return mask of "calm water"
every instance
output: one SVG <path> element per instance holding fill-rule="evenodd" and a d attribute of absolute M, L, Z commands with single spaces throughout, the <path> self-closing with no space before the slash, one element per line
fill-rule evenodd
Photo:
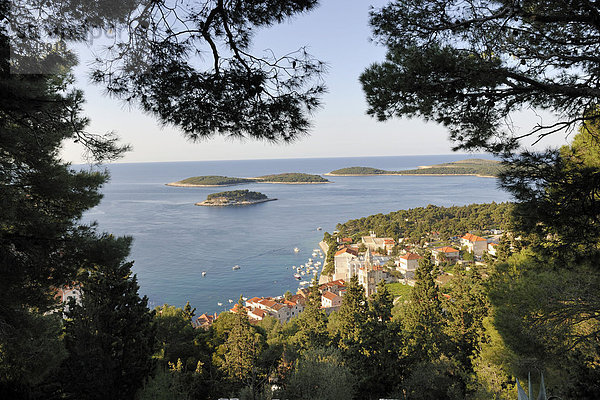
<path fill-rule="evenodd" d="M 287 172 L 324 173 L 347 166 L 368 166 L 385 169 L 397 170 L 473 157 L 457 155 L 422 156 L 197 162 L 118 164 L 109 166 L 112 178 L 103 190 L 104 198 L 101 204 L 86 214 L 85 219 L 97 221 L 101 230 L 134 237 L 132 254 L 142 293 L 148 296 L 153 306 L 165 303 L 181 306 L 188 300 L 201 312 L 220 311 L 229 306 L 228 299 L 236 300 L 242 294 L 247 297 L 277 295 L 298 287 L 290 266 L 304 264 L 326 231 L 333 231 L 337 223 L 360 217 L 431 204 L 446 206 L 508 200 L 509 196 L 498 189 L 496 179 L 471 177 L 378 176 L 364 177 L 328 177 L 334 183 L 319 185 L 288 185 L 260 184 L 242 185 L 226 188 L 187 188 L 167 187 L 165 183 L 200 175 L 219 175 L 245 177 Z M 195 202 L 204 200 L 209 193 L 247 188 L 280 200 L 246 207 L 218 208 L 193 206 Z M 240 270 L 231 271 L 235 264 L 242 266 Z M 207 277 L 201 277 L 201 271 L 207 271 Z M 293 250 L 296 246 L 301 250 L 296 254 Z"/>

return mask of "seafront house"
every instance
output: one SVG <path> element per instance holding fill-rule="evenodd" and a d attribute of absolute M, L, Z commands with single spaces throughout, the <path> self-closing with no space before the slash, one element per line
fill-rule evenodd
<path fill-rule="evenodd" d="M 205 330 L 208 330 L 212 324 L 217 318 L 217 314 L 216 313 L 212 314 L 208 314 L 204 313 L 196 318 L 193 323 L 192 325 L 196 328 L 201 328 Z"/>
<path fill-rule="evenodd" d="M 336 252 L 334 258 L 335 271 L 333 276 L 333 280 L 341 280 L 339 279 L 347 280 L 349 271 L 349 262 L 358 257 L 358 252 L 347 247 L 344 247 Z"/>
<path fill-rule="evenodd" d="M 274 317 L 282 323 L 287 322 L 303 311 L 304 307 L 304 299 L 299 295 L 294 295 L 288 300 L 279 298 L 275 299 L 269 297 L 265 298 L 253 297 L 245 302 L 249 318 L 256 320 L 262 320 L 267 315 Z"/>
<path fill-rule="evenodd" d="M 488 249 L 488 244 L 487 239 L 468 233 L 461 237 L 460 240 L 461 246 L 465 246 L 468 250 L 470 252 L 476 256 L 481 257 Z"/>
<path fill-rule="evenodd" d="M 435 265 L 439 265 L 441 262 L 446 261 L 452 264 L 456 263 L 460 257 L 460 251 L 448 246 L 443 247 L 439 247 L 432 250 L 432 255 Z"/>
<path fill-rule="evenodd" d="M 266 311 L 258 308 L 257 308 L 249 310 L 248 312 L 248 316 L 251 320 L 260 321 L 264 319 L 265 317 L 269 315 Z"/>
<path fill-rule="evenodd" d="M 342 297 L 334 293 L 327 291 L 325 291 L 322 295 L 321 300 L 322 308 L 330 308 L 337 307 L 341 306 L 342 301 Z"/>

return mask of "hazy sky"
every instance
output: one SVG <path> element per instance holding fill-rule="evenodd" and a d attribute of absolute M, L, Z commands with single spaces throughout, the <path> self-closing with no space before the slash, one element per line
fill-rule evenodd
<path fill-rule="evenodd" d="M 326 0 L 312 12 L 275 27 L 259 32 L 255 41 L 254 52 L 269 48 L 281 55 L 305 45 L 313 56 L 328 63 L 329 71 L 325 78 L 329 90 L 323 99 L 324 107 L 315 114 L 311 135 L 289 145 L 277 145 L 260 142 L 232 140 L 218 138 L 192 143 L 185 139 L 177 129 L 161 126 L 156 119 L 104 95 L 102 87 L 88 85 L 86 60 L 91 57 L 91 52 L 80 51 L 81 62 L 76 71 L 77 84 L 85 90 L 87 101 L 84 113 L 91 119 L 90 131 L 97 132 L 116 131 L 123 142 L 131 144 L 133 149 L 119 162 L 189 161 L 272 158 L 379 156 L 442 154 L 450 154 L 452 145 L 447 139 L 447 132 L 442 126 L 417 120 L 398 119 L 384 123 L 378 122 L 365 114 L 366 104 L 358 79 L 361 72 L 371 63 L 383 60 L 385 49 L 370 42 L 371 33 L 368 24 L 369 4 L 379 8 L 387 2 L 382 0 L 369 2 L 340 0 Z M 63 153 L 64 160 L 81 163 L 81 149 L 75 144 L 66 144 Z M 566 143 L 563 136 L 545 140 L 544 145 L 558 145 Z"/>

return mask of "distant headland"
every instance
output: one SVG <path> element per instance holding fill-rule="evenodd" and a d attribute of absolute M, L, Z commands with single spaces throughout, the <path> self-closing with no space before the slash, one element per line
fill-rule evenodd
<path fill-rule="evenodd" d="M 195 204 L 198 206 L 215 206 L 219 207 L 228 206 L 237 206 L 257 204 L 260 203 L 277 200 L 274 198 L 268 198 L 265 194 L 246 190 L 237 190 L 233 191 L 228 191 L 210 194 L 208 195 L 206 200 Z"/>
<path fill-rule="evenodd" d="M 330 176 L 358 176 L 381 175 L 420 175 L 439 176 L 452 175 L 456 176 L 461 175 L 465 175 L 494 178 L 498 176 L 502 168 L 501 162 L 495 160 L 477 159 L 467 159 L 448 163 L 438 164 L 427 166 L 421 166 L 417 169 L 413 169 L 397 171 L 390 171 L 368 167 L 349 167 L 336 170 L 324 174 Z"/>
<path fill-rule="evenodd" d="M 317 184 L 330 183 L 330 181 L 319 175 L 300 173 L 281 173 L 261 176 L 252 178 L 243 178 L 220 176 L 202 176 L 192 177 L 175 182 L 167 183 L 166 186 L 187 187 L 207 187 L 228 186 L 241 184 L 258 183 L 289 184 Z"/>

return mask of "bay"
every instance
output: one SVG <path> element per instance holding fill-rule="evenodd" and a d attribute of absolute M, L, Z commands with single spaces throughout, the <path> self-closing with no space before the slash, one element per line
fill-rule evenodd
<path fill-rule="evenodd" d="M 131 255 L 142 293 L 148 296 L 152 307 L 166 303 L 182 307 L 189 300 L 198 313 L 223 311 L 242 295 L 247 297 L 281 295 L 287 290 L 295 291 L 299 284 L 293 277 L 292 267 L 305 263 L 322 238 L 324 231 L 333 232 L 337 223 L 374 214 L 428 205 L 448 206 L 507 201 L 510 196 L 499 189 L 497 179 L 466 176 L 395 176 L 327 177 L 333 183 L 314 185 L 289 185 L 257 183 L 223 188 L 185 188 L 164 186 L 169 182 L 200 175 L 219 175 L 239 177 L 251 177 L 274 173 L 297 172 L 321 174 L 340 168 L 352 166 L 366 166 L 391 170 L 399 170 L 475 157 L 475 155 L 451 155 L 348 158 L 246 160 L 191 162 L 113 164 L 107 166 L 112 178 L 102 190 L 104 197 L 100 205 L 85 214 L 84 222 L 97 221 L 100 230 L 119 235 L 128 235 L 134 238 Z M 193 203 L 204 200 L 209 193 L 248 188 L 279 200 L 245 207 L 198 207 Z M 239 271 L 232 270 L 233 265 L 240 265 Z"/>

